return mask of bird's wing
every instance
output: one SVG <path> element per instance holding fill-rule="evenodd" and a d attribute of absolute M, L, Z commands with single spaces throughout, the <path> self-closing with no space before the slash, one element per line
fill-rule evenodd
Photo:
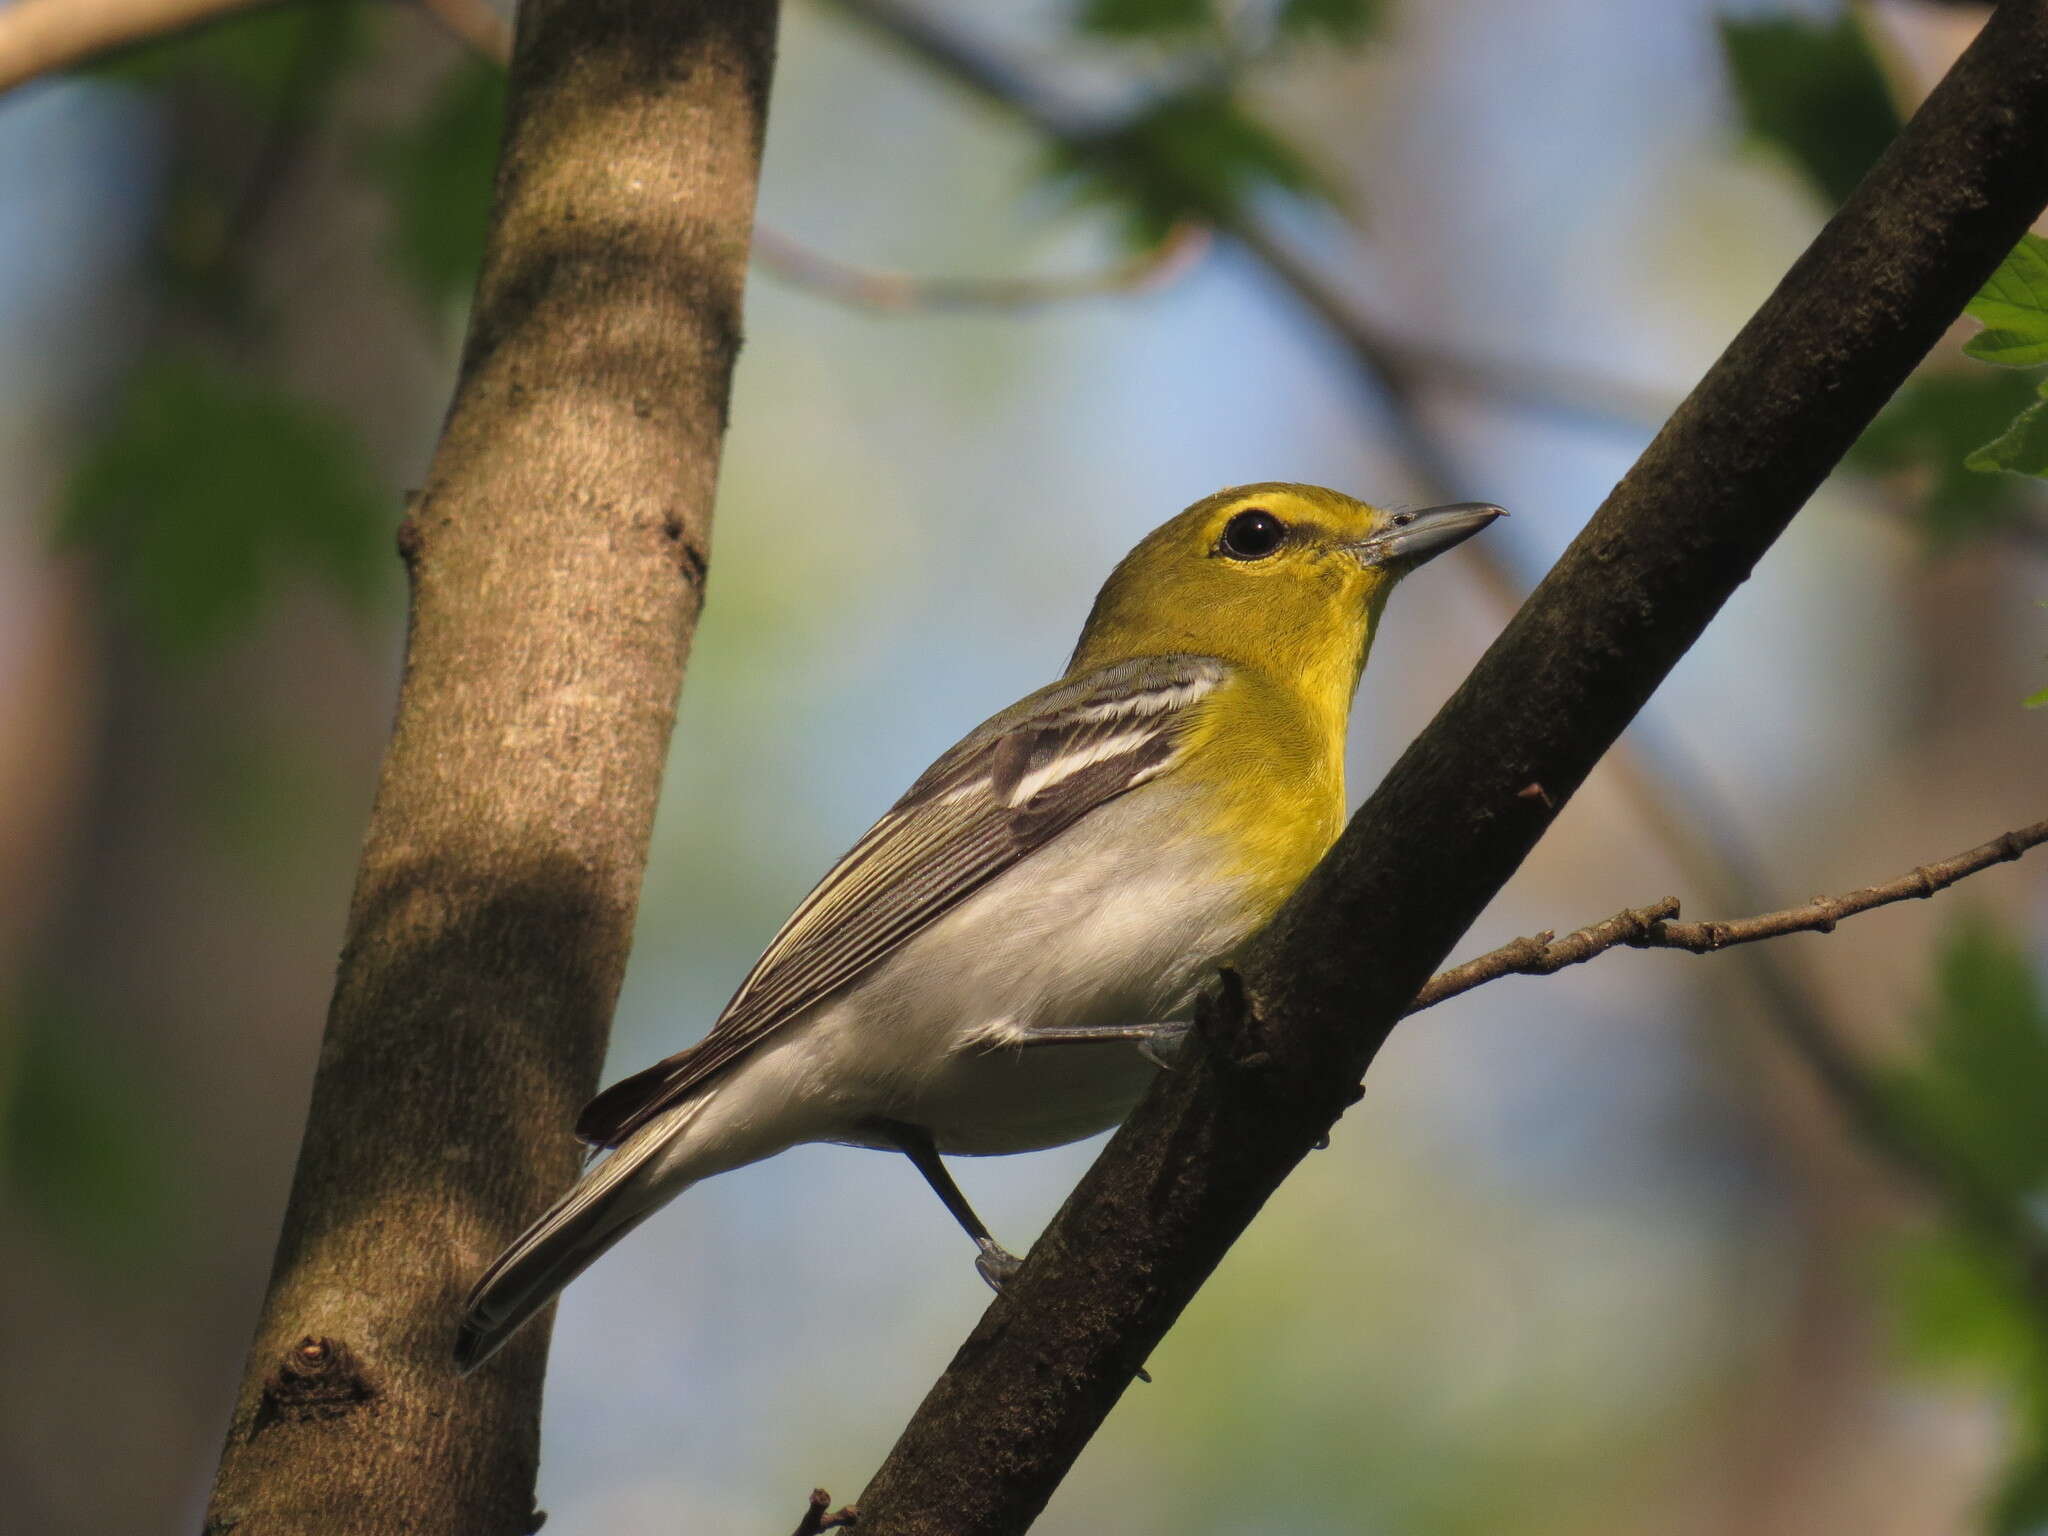
<path fill-rule="evenodd" d="M 1054 684 L 989 720 L 943 755 L 820 882 L 780 930 L 704 1040 L 610 1087 L 586 1105 L 575 1128 L 580 1139 L 604 1148 L 617 1143 L 785 1024 L 866 973 L 905 941 L 1101 804 L 1167 771 L 1184 749 L 1193 708 L 1226 680 L 1225 664 L 1202 656 L 1166 656 L 1119 663 Z"/>

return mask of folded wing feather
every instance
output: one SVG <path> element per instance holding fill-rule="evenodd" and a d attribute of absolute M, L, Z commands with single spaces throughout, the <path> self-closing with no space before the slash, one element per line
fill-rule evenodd
<path fill-rule="evenodd" d="M 1056 683 L 992 718 L 943 755 L 824 878 L 780 930 L 704 1040 L 604 1090 L 585 1107 L 575 1128 L 579 1138 L 603 1148 L 617 1144 L 781 1027 L 854 981 L 923 928 L 1097 807 L 1169 769 L 1182 750 L 1197 706 L 1227 679 L 1224 663 L 1202 656 L 1167 656 L 1120 663 Z"/>

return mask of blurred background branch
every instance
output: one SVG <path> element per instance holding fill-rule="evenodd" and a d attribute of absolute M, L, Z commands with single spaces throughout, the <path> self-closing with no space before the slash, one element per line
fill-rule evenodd
<path fill-rule="evenodd" d="M 0 11 L 0 93 L 44 74 L 70 69 L 116 49 L 172 34 L 272 0 L 18 0 Z"/>

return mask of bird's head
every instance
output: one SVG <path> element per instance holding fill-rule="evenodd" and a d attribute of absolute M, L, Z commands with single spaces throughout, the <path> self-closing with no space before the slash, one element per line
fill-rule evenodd
<path fill-rule="evenodd" d="M 1118 566 L 1099 594 L 1071 664 L 1076 671 L 1136 656 L 1180 652 L 1212 655 L 1263 671 L 1351 691 L 1387 595 L 1402 576 L 1505 514 L 1498 507 L 1478 503 L 1395 511 L 1378 508 L 1335 491 L 1303 484 L 1263 483 L 1229 488 L 1198 502 L 1144 538 Z"/>

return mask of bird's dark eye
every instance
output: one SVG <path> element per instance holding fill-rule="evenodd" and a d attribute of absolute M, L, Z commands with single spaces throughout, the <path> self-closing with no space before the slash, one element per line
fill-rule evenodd
<path fill-rule="evenodd" d="M 1225 525 L 1219 543 L 1219 551 L 1229 557 L 1242 560 L 1256 560 L 1269 555 L 1280 546 L 1286 534 L 1286 527 L 1275 515 L 1263 509 L 1250 509 L 1234 515 Z"/>

